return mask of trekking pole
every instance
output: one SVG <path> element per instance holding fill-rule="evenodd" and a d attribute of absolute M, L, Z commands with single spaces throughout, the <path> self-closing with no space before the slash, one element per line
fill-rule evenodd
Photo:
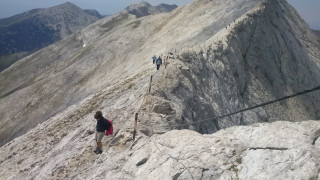
<path fill-rule="evenodd" d="M 136 133 L 137 125 L 138 113 L 136 113 L 135 116 L 135 122 L 134 126 L 133 139 L 133 143 L 135 140 Z"/>

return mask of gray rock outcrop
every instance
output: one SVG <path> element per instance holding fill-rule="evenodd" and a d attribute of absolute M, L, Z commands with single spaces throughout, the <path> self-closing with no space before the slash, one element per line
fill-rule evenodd
<path fill-rule="evenodd" d="M 202 135 L 196 132 L 188 130 L 174 130 L 161 135 L 155 135 L 150 138 L 140 133 L 137 140 L 133 145 L 117 140 L 99 156 L 94 155 L 92 151 L 92 140 L 94 135 L 89 135 L 81 129 L 85 128 L 82 124 L 88 124 L 86 120 L 79 120 L 79 128 L 67 128 L 63 131 L 59 131 L 59 126 L 53 127 L 47 121 L 27 134 L 0 148 L 0 161 L 1 165 L 0 176 L 5 179 L 62 179 L 155 179 L 168 180 L 197 179 L 208 180 L 217 179 L 264 180 L 273 179 L 277 180 L 288 179 L 318 179 L 320 175 L 320 145 L 319 141 L 320 131 L 320 121 L 309 121 L 294 123 L 282 121 L 269 124 L 265 123 L 248 126 L 235 127 L 222 130 L 210 135 Z M 50 123 L 64 125 L 56 119 Z M 111 138 L 102 144 L 107 145 Z M 52 130 L 49 134 L 45 130 Z M 18 143 L 24 141 L 29 143 Z"/>

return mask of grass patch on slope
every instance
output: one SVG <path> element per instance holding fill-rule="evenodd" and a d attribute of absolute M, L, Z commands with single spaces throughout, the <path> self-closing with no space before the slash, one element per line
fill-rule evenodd
<path fill-rule="evenodd" d="M 29 54 L 31 53 L 28 52 L 20 52 L 18 53 L 3 55 L 0 56 L 0 72 L 11 66 L 13 64 L 19 60 L 23 58 Z"/>
<path fill-rule="evenodd" d="M 136 20 L 126 25 L 125 27 L 132 26 L 133 29 L 135 29 L 139 27 L 141 23 L 141 20 Z"/>
<path fill-rule="evenodd" d="M 0 94 L 0 99 L 10 95 L 11 94 L 12 94 L 30 85 L 34 82 L 35 78 L 36 77 L 32 78 L 26 82 L 15 88 L 3 94 Z"/>
<path fill-rule="evenodd" d="M 103 34 L 104 34 L 110 31 L 117 26 L 123 23 L 127 20 L 129 15 L 127 14 L 124 14 L 120 15 L 120 16 L 113 19 L 102 25 L 100 26 L 105 29 L 103 29 Z"/>

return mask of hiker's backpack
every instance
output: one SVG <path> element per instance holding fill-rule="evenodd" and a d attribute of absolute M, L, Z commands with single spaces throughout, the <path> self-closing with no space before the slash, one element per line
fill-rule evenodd
<path fill-rule="evenodd" d="M 107 120 L 111 125 L 109 130 L 104 132 L 106 133 L 105 134 L 106 136 L 114 134 L 113 133 L 113 128 L 112 121 L 111 120 Z"/>

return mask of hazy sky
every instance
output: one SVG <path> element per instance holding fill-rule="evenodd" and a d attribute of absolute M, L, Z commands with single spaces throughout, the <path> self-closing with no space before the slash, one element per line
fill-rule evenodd
<path fill-rule="evenodd" d="M 56 5 L 61 4 L 67 1 L 75 4 L 83 9 L 94 9 L 98 10 L 102 14 L 112 14 L 119 11 L 123 9 L 129 5 L 141 1 L 139 0 L 0 0 L 0 18 L 4 18 L 23 12 L 36 8 L 44 8 L 51 7 Z M 296 8 L 300 14 L 307 22 L 311 28 L 320 30 L 320 0 L 288 0 L 288 2 Z M 161 3 L 172 4 L 183 5 L 192 1 L 193 0 L 145 0 L 153 5 L 157 5 Z"/>

